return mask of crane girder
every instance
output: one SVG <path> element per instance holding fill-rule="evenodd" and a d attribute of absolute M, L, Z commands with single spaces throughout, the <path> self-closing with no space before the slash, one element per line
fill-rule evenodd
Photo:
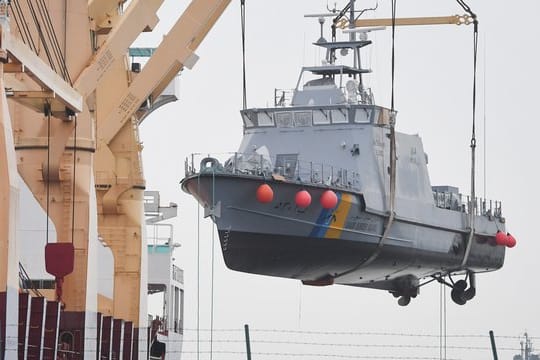
<path fill-rule="evenodd" d="M 52 112 L 61 114 L 65 112 L 66 108 L 70 109 L 73 113 L 78 113 L 82 111 L 83 105 L 83 97 L 74 89 L 59 75 L 55 72 L 37 55 L 31 51 L 29 47 L 11 33 L 7 24 L 3 23 L 0 26 L 1 39 L 0 44 L 1 49 L 6 62 L 9 58 L 10 63 L 6 64 L 9 71 L 18 72 L 24 74 L 34 82 L 34 87 L 28 87 L 28 85 L 18 88 L 12 88 L 13 91 L 28 92 L 21 96 L 15 97 L 15 100 L 23 103 L 39 111 L 43 111 L 43 104 L 45 99 L 50 103 Z M 8 86 L 13 84 L 8 82 Z M 29 94 L 28 91 L 34 91 Z M 36 89 L 43 89 L 40 91 Z"/>
<path fill-rule="evenodd" d="M 86 97 L 92 93 L 97 87 L 100 80 L 109 69 L 113 63 L 125 56 L 128 48 L 143 30 L 147 28 L 152 28 L 157 24 L 159 20 L 155 14 L 165 0 L 133 0 L 129 6 L 124 15 L 122 15 L 118 23 L 108 35 L 106 40 L 95 55 L 90 64 L 85 68 L 76 81 L 74 86 Z"/>
<path fill-rule="evenodd" d="M 201 0 L 192 1 L 144 67 L 141 73 L 137 75 L 126 91 L 117 99 L 116 104 L 105 120 L 98 135 L 107 145 L 112 140 L 124 125 L 136 112 L 142 103 L 148 98 L 157 97 L 172 80 L 184 67 L 192 68 L 198 59 L 194 52 L 230 2 L 230 0 Z"/>
<path fill-rule="evenodd" d="M 98 32 L 102 29 L 110 28 L 110 24 L 111 20 L 118 11 L 119 6 L 119 2 L 115 0 L 88 0 L 88 13 L 90 21 L 94 24 L 94 30 Z"/>
<path fill-rule="evenodd" d="M 419 17 L 397 18 L 395 20 L 395 26 L 408 26 L 431 25 L 471 25 L 475 20 L 469 15 L 465 14 L 463 15 L 459 15 L 435 17 Z M 392 26 L 392 18 L 381 18 L 379 19 L 359 19 L 355 21 L 355 27 L 390 26 Z M 349 22 L 345 19 L 343 19 L 339 22 L 338 27 L 343 29 L 348 27 Z"/>

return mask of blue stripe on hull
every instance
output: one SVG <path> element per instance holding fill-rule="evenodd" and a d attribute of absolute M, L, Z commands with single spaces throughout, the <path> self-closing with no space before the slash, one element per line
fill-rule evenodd
<path fill-rule="evenodd" d="M 339 207 L 342 197 L 342 193 L 336 193 L 338 200 L 336 207 L 332 209 L 323 209 L 320 214 L 316 221 L 316 225 L 310 233 L 310 237 L 324 238 L 324 237 L 329 226 L 332 221 L 333 215 L 334 210 Z"/>

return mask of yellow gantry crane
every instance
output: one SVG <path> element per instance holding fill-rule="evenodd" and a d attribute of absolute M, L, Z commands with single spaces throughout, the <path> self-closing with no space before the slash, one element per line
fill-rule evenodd
<path fill-rule="evenodd" d="M 48 2 L 41 1 L 0 0 L 0 322 L 0 344 L 5 343 L 5 357 L 17 358 L 17 340 L 19 275 L 16 227 L 18 208 L 19 176 L 23 179 L 54 225 L 58 243 L 73 243 L 73 271 L 63 279 L 61 290 L 55 294 L 43 292 L 50 300 L 61 297 L 64 317 L 79 337 L 77 351 L 95 359 L 97 335 L 94 315 L 98 312 L 133 324 L 134 329 L 147 327 L 146 298 L 147 294 L 144 231 L 143 196 L 145 184 L 141 161 L 141 145 L 138 139 L 137 109 L 149 99 L 155 99 L 184 67 L 192 68 L 197 59 L 195 51 L 231 0 L 193 0 L 139 73 L 132 72 L 127 61 L 127 49 L 142 32 L 152 30 L 159 21 L 156 13 L 165 0 L 132 0 L 127 6 L 123 0 L 76 0 Z M 98 239 L 110 248 L 114 257 L 114 290 L 112 298 L 98 292 Z M 139 333 L 140 351 L 145 351 L 145 330 Z M 36 238 L 36 247 L 45 246 L 45 239 Z M 40 23 L 31 27 L 32 19 Z"/>

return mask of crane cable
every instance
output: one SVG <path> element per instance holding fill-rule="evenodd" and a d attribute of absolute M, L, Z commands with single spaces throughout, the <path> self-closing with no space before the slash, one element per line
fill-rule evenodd
<path fill-rule="evenodd" d="M 73 149 L 73 162 L 72 167 L 73 165 L 72 176 L 72 209 L 71 230 L 71 238 L 72 244 L 74 244 L 75 230 L 75 206 L 76 184 L 76 180 L 77 146 L 77 118 L 75 115 L 74 120 L 74 126 Z"/>
<path fill-rule="evenodd" d="M 49 242 L 49 225 L 50 203 L 50 153 L 51 131 L 51 111 L 50 104 L 47 102 L 45 105 L 45 113 L 47 120 L 47 161 L 46 166 L 47 166 L 45 183 L 46 189 L 46 244 L 50 243 Z"/>
<path fill-rule="evenodd" d="M 463 0 L 456 0 L 461 7 L 472 17 L 474 26 L 473 39 L 473 66 L 472 109 L 472 126 L 470 147 L 471 149 L 471 192 L 469 206 L 469 221 L 470 231 L 464 256 L 461 265 L 462 269 L 466 266 L 469 256 L 474 236 L 475 228 L 476 199 L 475 184 L 476 158 L 475 160 L 476 140 L 476 88 L 478 37 L 478 22 L 476 14 L 471 9 Z"/>
<path fill-rule="evenodd" d="M 440 360 L 447 359 L 447 312 L 446 305 L 447 301 L 446 292 L 446 285 L 442 281 L 439 285 L 440 287 L 439 291 L 439 295 L 440 299 L 439 300 L 439 354 Z"/>
<path fill-rule="evenodd" d="M 211 293 L 210 322 L 210 360 L 212 360 L 214 352 L 213 350 L 214 320 L 214 291 L 215 269 L 215 228 L 217 228 L 216 221 L 216 215 L 212 212 L 212 224 L 211 247 Z M 215 205 L 216 207 L 215 198 L 215 168 L 212 168 L 212 211 L 215 211 Z"/>
<path fill-rule="evenodd" d="M 35 54 L 39 55 L 41 47 L 37 48 L 41 43 L 46 56 L 52 70 L 60 74 L 65 81 L 72 85 L 72 81 L 70 76 L 65 57 L 65 49 L 62 53 L 58 40 L 51 18 L 50 13 L 44 0 L 26 0 L 28 11 L 31 18 L 33 20 L 38 39 L 34 41 L 29 25 L 30 21 L 26 20 L 25 16 L 20 3 L 24 0 L 14 0 L 9 3 L 14 19 L 22 40 Z"/>
<path fill-rule="evenodd" d="M 200 352 L 200 292 L 200 234 L 200 207 L 197 203 L 197 300 L 196 305 L 197 303 L 196 314 L 196 327 L 197 349 L 197 360 L 199 360 Z M 200 193 L 200 172 L 197 177 L 197 192 Z"/>
<path fill-rule="evenodd" d="M 58 72 L 51 53 L 48 45 L 41 25 L 38 18 L 38 13 L 35 8 L 31 0 L 26 0 L 31 15 L 35 25 L 40 40 L 43 45 L 44 50 L 47 58 L 51 67 L 54 72 Z M 38 2 L 37 6 L 41 5 Z"/>
<path fill-rule="evenodd" d="M 381 252 L 385 242 L 389 235 L 391 227 L 395 218 L 395 200 L 396 178 L 396 160 L 395 121 L 394 96 L 395 61 L 395 39 L 396 17 L 396 0 L 391 0 L 392 23 L 391 62 L 391 105 L 389 127 L 390 125 L 390 131 L 389 135 L 390 139 L 390 164 L 389 168 L 390 176 L 389 192 L 388 217 L 382 234 L 379 240 L 376 248 L 370 256 L 365 260 L 352 268 L 342 272 L 333 276 L 334 280 L 354 272 L 369 265 L 378 257 Z M 334 24 L 337 22 L 336 17 Z"/>
<path fill-rule="evenodd" d="M 376 259 L 380 252 L 381 252 L 385 242 L 389 235 L 391 227 L 395 218 L 396 177 L 396 165 L 397 167 L 395 124 L 396 119 L 395 104 L 395 40 L 396 18 L 396 0 L 391 1 L 392 8 L 391 10 L 392 14 L 391 59 L 391 104 L 389 124 L 390 130 L 389 136 L 390 140 L 390 157 L 389 174 L 390 178 L 389 191 L 388 218 L 382 235 L 379 241 L 376 251 L 361 266 L 366 266 Z"/>
<path fill-rule="evenodd" d="M 23 43 L 27 44 L 34 53 L 37 53 L 37 48 L 34 41 L 29 29 L 28 22 L 25 21 L 23 13 L 20 5 L 18 1 L 14 1 L 9 3 L 10 8 L 16 23 L 17 28 L 21 36 Z"/>
<path fill-rule="evenodd" d="M 247 96 L 246 73 L 246 59 L 245 36 L 245 0 L 241 0 L 241 28 L 242 46 L 243 68 L 243 110 L 246 110 L 247 106 Z"/>
<path fill-rule="evenodd" d="M 380 242 L 382 243 L 387 236 L 395 216 L 396 179 L 396 162 L 397 158 L 396 153 L 396 145 L 395 124 L 396 120 L 395 103 L 395 40 L 396 18 L 396 0 L 392 0 L 392 43 L 391 66 L 391 100 L 390 123 L 390 190 L 389 188 L 390 198 L 389 210 L 390 214 L 384 235 Z"/>
<path fill-rule="evenodd" d="M 396 0 L 392 0 L 391 4 L 392 6 L 391 13 L 392 11 L 392 33 L 391 37 L 392 41 L 391 64 L 391 108 L 392 114 L 395 110 L 394 98 L 395 76 L 395 39 L 396 17 Z"/>

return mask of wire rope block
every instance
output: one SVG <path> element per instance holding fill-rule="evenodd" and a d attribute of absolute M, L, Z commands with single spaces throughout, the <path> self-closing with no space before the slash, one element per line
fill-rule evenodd
<path fill-rule="evenodd" d="M 47 272 L 55 277 L 56 285 L 56 296 L 58 301 L 62 302 L 62 292 L 64 277 L 73 272 L 74 266 L 74 248 L 73 243 L 47 243 L 45 249 L 45 264 Z"/>

